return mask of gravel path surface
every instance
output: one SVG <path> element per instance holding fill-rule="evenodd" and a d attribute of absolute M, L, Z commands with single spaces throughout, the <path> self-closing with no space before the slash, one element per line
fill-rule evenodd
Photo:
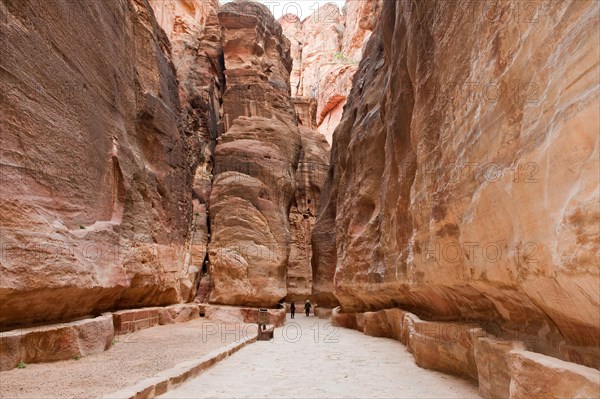
<path fill-rule="evenodd" d="M 0 398 L 98 398 L 134 384 L 159 372 L 170 368 L 184 361 L 194 359 L 235 341 L 239 336 L 234 333 L 224 334 L 222 325 L 200 319 L 185 323 L 159 326 L 139 331 L 133 334 L 117 337 L 118 342 L 108 351 L 79 359 L 49 363 L 29 364 L 23 369 L 15 369 L 0 373 Z M 227 325 L 229 331 L 235 331 L 235 325 Z M 203 338 L 203 323 L 207 323 L 204 327 L 205 334 Z"/>
<path fill-rule="evenodd" d="M 165 394 L 161 398 L 384 398 L 457 398 L 462 399 L 479 398 L 476 385 L 460 378 L 421 368 L 416 365 L 412 356 L 401 343 L 390 339 L 370 337 L 354 330 L 333 328 L 327 321 L 301 315 L 294 320 L 288 320 L 283 328 L 277 328 L 273 342 L 258 342 L 248 346 L 219 363 L 196 378 Z"/>

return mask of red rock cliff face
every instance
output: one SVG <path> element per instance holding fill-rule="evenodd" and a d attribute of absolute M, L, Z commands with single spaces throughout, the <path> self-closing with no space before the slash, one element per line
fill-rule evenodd
<path fill-rule="evenodd" d="M 190 282 L 194 284 L 190 288 L 190 299 L 195 294 L 202 300 L 206 300 L 209 280 L 208 270 L 207 249 L 210 236 L 208 206 L 212 182 L 212 174 L 214 162 L 214 149 L 216 141 L 222 130 L 221 117 L 221 104 L 224 88 L 224 66 L 221 42 L 221 28 L 217 15 L 220 5 L 218 0 L 177 1 L 150 0 L 156 19 L 169 37 L 179 85 L 179 94 L 182 107 L 181 118 L 187 133 L 186 139 L 189 149 L 187 156 L 188 164 L 193 174 L 192 196 L 193 212 L 193 220 L 190 229 L 191 233 L 190 246 L 188 250 Z"/>
<path fill-rule="evenodd" d="M 310 230 L 314 217 L 329 146 L 314 132 L 297 129 L 297 116 L 289 95 L 290 45 L 266 8 L 254 2 L 236 2 L 221 8 L 217 1 L 127 1 L 118 4 L 14 2 L 3 3 L 3 96 L 2 173 L 0 293 L 2 328 L 41 322 L 57 322 L 109 310 L 198 300 L 232 304 L 270 306 L 286 296 L 288 286 L 302 286 L 303 293 L 311 293 Z"/>
<path fill-rule="evenodd" d="M 533 8 L 506 1 L 493 8 L 474 2 L 415 2 L 385 1 L 377 29 L 369 42 L 341 122 L 335 131 L 330 170 L 313 235 L 314 288 L 318 303 L 339 301 L 345 311 L 403 306 L 429 318 L 447 320 L 501 320 L 504 329 L 530 327 L 538 351 L 599 368 L 600 316 L 598 205 L 599 58 L 598 3 L 593 1 L 536 2 Z"/>
<path fill-rule="evenodd" d="M 212 281 L 210 302 L 235 305 L 273 306 L 287 295 L 286 275 L 290 244 L 289 212 L 296 189 L 295 174 L 300 155 L 301 141 L 294 109 L 289 96 L 289 79 L 292 63 L 289 53 L 290 42 L 282 35 L 281 27 L 273 18 L 267 7 L 253 1 L 237 1 L 223 6 L 218 14 L 222 29 L 222 40 L 225 63 L 226 88 L 223 99 L 224 134 L 220 137 L 216 147 L 215 168 L 210 204 L 211 226 L 212 235 L 209 247 L 210 269 Z"/>
<path fill-rule="evenodd" d="M 0 197 L 2 256 L 0 260 L 0 322 L 2 326 L 61 320 L 115 308 L 173 303 L 186 298 L 191 285 L 186 256 L 190 238 L 188 228 L 191 222 L 191 176 L 187 158 L 186 132 L 181 122 L 178 90 L 167 38 L 156 23 L 148 4 L 144 0 L 81 2 L 8 1 L 2 4 L 2 129 L 0 149 L 2 176 Z"/>
<path fill-rule="evenodd" d="M 320 200 L 320 196 L 327 172 L 329 163 L 329 145 L 323 135 L 315 131 L 300 128 L 302 149 L 295 177 L 297 187 L 289 217 L 291 237 L 290 248 L 287 270 L 288 299 L 306 299 L 312 295 L 312 272 L 311 261 L 312 255 L 311 236 L 317 213 L 317 207 Z"/>
<path fill-rule="evenodd" d="M 372 31 L 381 7 L 381 0 L 347 0 L 344 9 L 340 10 L 334 3 L 328 3 L 318 8 L 316 12 L 302 21 L 296 16 L 292 14 L 285 15 L 279 19 L 285 34 L 291 42 L 291 54 L 294 61 L 291 82 L 292 94 L 303 126 L 312 129 L 316 129 L 324 135 L 329 143 L 331 143 L 333 131 L 341 119 L 344 106 L 352 85 L 352 79 L 358 68 L 358 63 L 362 56 L 362 49 Z M 310 109 L 309 99 L 314 99 L 316 106 L 315 110 Z"/>

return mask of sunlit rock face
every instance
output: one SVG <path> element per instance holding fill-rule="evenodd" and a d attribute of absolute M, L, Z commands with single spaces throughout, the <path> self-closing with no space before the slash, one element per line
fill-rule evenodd
<path fill-rule="evenodd" d="M 382 0 L 347 0 L 342 11 L 345 16 L 345 27 L 341 43 L 342 53 L 351 60 L 361 60 L 363 49 L 376 26 L 382 4 Z"/>
<path fill-rule="evenodd" d="M 480 2 L 384 2 L 377 28 L 368 43 L 341 122 L 333 137 L 331 168 L 321 196 L 321 205 L 313 236 L 314 293 L 325 300 L 339 301 L 346 312 L 401 306 L 433 320 L 499 320 L 500 328 L 527 333 L 536 351 L 599 368 L 600 316 L 597 310 L 600 303 L 598 175 L 599 6 L 595 1 L 535 2 L 535 10 L 510 1 L 491 8 Z"/>
<path fill-rule="evenodd" d="M 287 295 L 286 273 L 291 239 L 288 216 L 296 190 L 295 176 L 300 155 L 301 139 L 290 94 L 289 78 L 293 63 L 289 54 L 290 42 L 283 36 L 281 28 L 265 6 L 251 1 L 239 1 L 223 5 L 218 14 L 222 29 L 222 44 L 224 52 L 226 87 L 223 100 L 224 132 L 216 147 L 213 185 L 210 199 L 211 239 L 209 246 L 210 270 L 212 281 L 210 303 L 253 306 L 274 306 Z"/>
<path fill-rule="evenodd" d="M 192 178 L 187 160 L 188 144 L 185 138 L 188 133 L 180 117 L 180 99 L 168 39 L 156 23 L 147 1 L 130 0 L 116 4 L 108 1 L 58 2 L 4 1 L 2 7 L 2 99 L 0 122 L 4 128 L 0 145 L 1 179 L 0 202 L 2 255 L 0 259 L 0 323 L 4 329 L 17 324 L 63 320 L 116 308 L 167 304 L 187 299 L 191 284 L 186 257 L 192 213 L 191 190 Z"/>
<path fill-rule="evenodd" d="M 267 7 L 253 1 L 237 1 L 223 5 L 218 14 L 222 32 L 222 44 L 224 52 L 226 85 L 223 101 L 223 110 L 224 128 L 227 132 L 236 119 L 241 116 L 274 118 L 295 123 L 295 113 L 290 97 L 290 72 L 292 68 L 292 61 L 289 51 L 291 42 L 283 36 L 281 27 L 275 20 Z"/>
<path fill-rule="evenodd" d="M 282 25 L 285 36 L 291 41 L 291 55 L 293 59 L 293 69 L 291 75 L 291 94 L 295 97 L 315 99 L 317 105 L 314 124 L 318 131 L 331 143 L 333 131 L 341 119 L 344 104 L 352 85 L 352 79 L 358 68 L 358 63 L 362 56 L 362 50 L 373 29 L 381 7 L 381 0 L 348 0 L 343 10 L 333 3 L 328 3 L 321 6 L 312 14 L 301 22 L 294 14 L 286 14 L 277 21 Z M 313 129 L 312 120 L 301 118 L 300 125 Z M 296 102 L 300 114 L 304 113 L 301 102 Z"/>
<path fill-rule="evenodd" d="M 295 188 L 294 173 L 300 148 L 300 139 L 297 128 L 277 120 L 260 117 L 239 117 L 228 132 L 224 134 L 216 148 L 216 165 L 210 204 L 212 234 L 209 253 L 213 285 L 209 302 L 222 304 L 256 306 L 273 306 L 286 295 L 286 271 L 290 241 L 288 215 Z"/>
<path fill-rule="evenodd" d="M 290 78 L 291 96 L 301 96 L 302 91 L 300 87 L 301 78 L 302 60 L 303 33 L 302 28 L 302 23 L 299 17 L 294 14 L 286 14 L 279 19 L 278 21 L 282 27 L 283 34 L 290 42 L 290 55 L 293 61 L 292 70 L 290 74 Z"/>

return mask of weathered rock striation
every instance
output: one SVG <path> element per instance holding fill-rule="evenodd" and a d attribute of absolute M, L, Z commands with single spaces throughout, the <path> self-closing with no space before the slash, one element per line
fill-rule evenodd
<path fill-rule="evenodd" d="M 535 13 L 518 3 L 505 2 L 493 8 L 474 2 L 384 2 L 377 29 L 369 41 L 333 143 L 331 165 L 313 235 L 314 290 L 319 302 L 339 301 L 344 311 L 364 311 L 400 306 L 432 320 L 471 320 L 487 328 L 494 319 L 502 330 L 526 332 L 530 339 L 528 350 L 598 368 L 600 364 L 600 279 L 597 261 L 600 252 L 598 196 L 599 134 L 599 4 L 593 1 L 535 2 Z"/>
<path fill-rule="evenodd" d="M 291 240 L 288 216 L 296 188 L 295 176 L 300 154 L 301 140 L 289 91 L 289 79 L 292 63 L 289 53 L 290 42 L 282 35 L 282 28 L 274 19 L 267 7 L 253 1 L 237 1 L 223 5 L 218 14 L 222 29 L 222 41 L 225 64 L 226 88 L 223 99 L 224 134 L 219 138 L 216 148 L 214 176 L 210 201 L 211 229 L 211 241 L 209 245 L 210 271 L 212 282 L 209 302 L 218 304 L 271 307 L 287 296 L 286 275 Z"/>
<path fill-rule="evenodd" d="M 312 256 L 311 235 L 317 212 L 317 206 L 320 199 L 320 195 L 327 173 L 329 162 L 329 145 L 322 134 L 311 130 L 300 128 L 302 148 L 295 178 L 297 187 L 289 217 L 291 234 L 290 251 L 287 268 L 287 279 L 288 299 L 306 299 L 312 295 L 312 273 L 311 260 Z"/>
<path fill-rule="evenodd" d="M 381 5 L 381 0 L 348 0 L 343 10 L 333 3 L 328 3 L 321 6 L 311 15 L 302 21 L 294 14 L 286 14 L 279 19 L 285 35 L 291 42 L 291 54 L 294 61 L 291 80 L 291 90 L 299 114 L 307 117 L 300 119 L 303 126 L 312 129 L 316 128 L 331 142 L 333 131 L 341 119 L 344 105 L 352 85 L 352 79 L 358 68 L 358 63 L 362 56 L 362 49 L 374 28 Z M 315 99 L 317 107 L 313 115 L 308 113 L 306 105 L 309 99 Z"/>
<path fill-rule="evenodd" d="M 198 299 L 206 316 L 225 315 L 232 319 L 256 322 L 257 309 L 233 309 L 222 305 L 274 307 L 280 300 L 313 297 L 325 316 L 333 308 L 333 322 L 376 336 L 396 338 L 407 345 L 419 365 L 477 380 L 484 397 L 589 396 L 597 392 L 600 363 L 599 176 L 599 4 L 591 0 L 486 3 L 461 0 L 451 2 L 350 0 L 343 11 L 329 3 L 304 21 L 286 15 L 279 26 L 266 7 L 250 0 L 239 0 L 220 7 L 218 0 L 136 0 L 81 2 L 2 1 L 2 32 L 0 178 L 0 330 L 29 327 L 2 333 L 0 369 L 8 369 L 23 361 L 56 360 L 104 351 L 116 333 L 199 317 L 197 305 L 160 306 Z M 271 309 L 271 321 L 284 322 L 285 309 Z M 341 119 L 331 149 L 332 166 L 326 172 L 333 129 Z"/>
<path fill-rule="evenodd" d="M 117 6 L 106 3 L 48 4 L 6 1 L 2 6 L 4 56 L 2 62 L 1 220 L 0 328 L 68 321 L 85 316 L 96 316 L 105 311 L 194 301 L 270 307 L 287 296 L 287 263 L 293 264 L 292 285 L 303 284 L 303 292 L 310 292 L 310 231 L 328 151 L 326 143 L 313 132 L 297 129 L 298 117 L 290 97 L 290 44 L 266 7 L 252 1 L 238 1 L 220 8 L 218 1 L 128 0 Z M 289 215 L 292 204 L 294 226 L 290 228 Z M 240 258 L 250 266 L 240 270 Z M 289 256 L 293 241 L 295 255 Z"/>
<path fill-rule="evenodd" d="M 191 288 L 191 295 L 197 295 L 200 301 L 205 300 L 210 289 L 209 284 L 207 249 L 210 236 L 208 206 L 212 181 L 212 171 L 214 163 L 214 149 L 217 137 L 222 133 L 221 112 L 221 104 L 224 88 L 224 66 L 221 42 L 221 28 L 217 15 L 220 6 L 218 0 L 200 0 L 183 2 L 174 0 L 150 0 L 157 20 L 169 37 L 179 85 L 179 94 L 182 107 L 181 119 L 185 126 L 187 134 L 186 139 L 189 149 L 187 156 L 190 169 L 194 175 L 192 189 L 193 221 L 191 227 L 191 238 L 188 253 L 190 266 L 189 271 L 194 284 Z"/>
<path fill-rule="evenodd" d="M 294 109 L 290 99 L 290 73 L 292 66 L 292 60 L 290 56 L 290 42 L 283 36 L 281 27 L 274 19 L 267 7 L 251 0 L 239 0 L 223 5 L 218 14 L 222 32 L 222 43 L 225 60 L 226 89 L 223 99 L 223 110 L 224 132 L 228 131 L 239 116 L 274 118 L 294 124 L 296 119 Z"/>
<path fill-rule="evenodd" d="M 2 81 L 0 162 L 2 167 L 0 200 L 2 256 L 0 260 L 0 325 L 4 328 L 19 324 L 66 320 L 110 309 L 175 303 L 188 297 L 191 284 L 186 253 L 190 240 L 192 178 L 187 160 L 188 147 L 184 125 L 181 121 L 178 88 L 168 40 L 155 21 L 148 3 L 142 0 L 83 2 L 7 1 L 2 4 Z"/>

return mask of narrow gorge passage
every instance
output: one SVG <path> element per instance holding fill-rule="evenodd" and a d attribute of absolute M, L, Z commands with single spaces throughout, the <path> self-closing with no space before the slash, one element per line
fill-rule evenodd
<path fill-rule="evenodd" d="M 514 399 L 600 399 L 600 0 L 0 0 L 0 396 L 147 399 L 155 397 L 398 397 Z M 212 334 L 229 325 L 255 328 L 258 334 L 233 342 Z M 125 346 L 137 334 L 142 340 Z M 314 317 L 303 318 L 305 306 Z"/>
<path fill-rule="evenodd" d="M 390 339 L 371 337 L 350 329 L 333 327 L 328 321 L 298 314 L 294 320 L 288 319 L 283 327 L 276 329 L 273 341 L 263 341 L 246 347 L 194 379 L 165 394 L 161 398 L 181 399 L 188 398 L 325 398 L 423 398 L 472 399 L 479 398 L 476 384 L 458 377 L 420 368 L 414 362 L 411 355 L 402 344 Z"/>

